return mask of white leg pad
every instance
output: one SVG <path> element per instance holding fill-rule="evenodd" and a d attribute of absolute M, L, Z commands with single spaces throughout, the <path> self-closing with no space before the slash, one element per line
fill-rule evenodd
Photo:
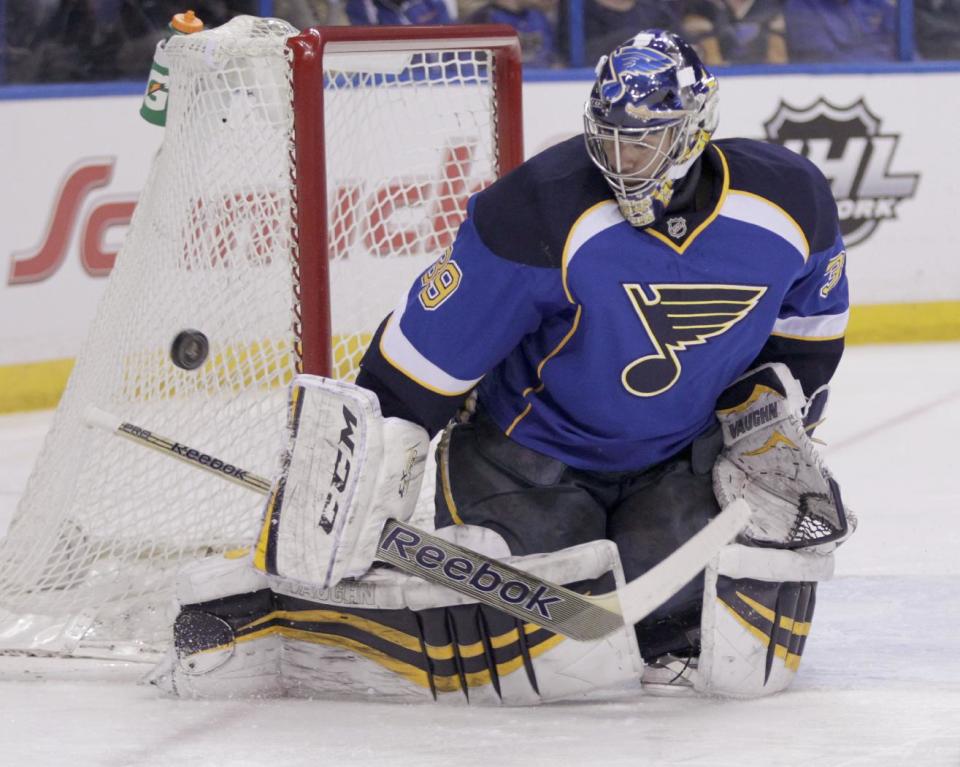
<path fill-rule="evenodd" d="M 497 664 L 498 694 L 488 671 L 466 672 L 467 690 L 454 675 L 438 670 L 432 681 L 409 665 L 376 652 L 376 643 L 350 648 L 335 637 L 320 637 L 310 642 L 306 637 L 285 639 L 282 660 L 283 683 L 289 694 L 312 697 L 325 696 L 370 698 L 403 701 L 433 701 L 456 704 L 531 705 L 554 701 L 587 698 L 605 698 L 638 691 L 642 664 L 633 626 L 599 640 L 582 643 L 556 635 L 549 636 L 532 624 L 525 625 L 536 682 L 535 688 L 519 653 Z M 625 585 L 616 545 L 609 541 L 595 541 L 552 553 L 505 558 L 509 564 L 561 584 L 591 579 L 612 571 L 617 588 Z M 439 607 L 463 608 L 472 605 L 468 597 L 396 571 L 374 571 L 361 582 L 375 588 L 368 601 L 392 609 L 405 607 L 425 615 Z M 488 551 L 505 545 L 499 537 L 465 529 L 452 536 L 461 544 L 482 538 Z M 459 649 L 469 665 L 479 659 L 479 643 L 460 641 Z M 509 650 L 521 641 L 514 630 L 499 635 L 494 644 Z M 430 654 L 440 661 L 451 659 L 452 644 L 433 648 Z M 381 638 L 388 635 L 381 626 L 366 625 L 367 630 Z M 396 636 L 395 642 L 410 642 L 413 637 Z"/>
<path fill-rule="evenodd" d="M 253 592 L 269 588 L 269 581 L 266 575 L 251 566 L 250 551 L 246 549 L 239 549 L 220 556 L 209 557 L 191 562 L 182 568 L 177 575 L 176 598 L 180 606 L 205 602 L 242 593 Z"/>
<path fill-rule="evenodd" d="M 192 698 L 273 697 L 283 694 L 280 673 L 280 637 L 268 635 L 248 641 L 237 641 L 229 624 L 201 610 L 191 612 L 189 607 L 241 594 L 268 592 L 269 586 L 266 576 L 253 568 L 248 553 L 237 552 L 221 557 L 212 557 L 189 564 L 178 576 L 177 599 L 180 609 L 187 605 L 188 611 L 181 610 L 176 623 L 182 627 L 187 621 L 210 640 L 212 647 L 191 653 L 185 648 L 172 647 L 144 680 L 170 695 Z"/>
<path fill-rule="evenodd" d="M 701 628 L 701 652 L 697 669 L 691 673 L 694 690 L 703 693 L 742 698 L 765 696 L 786 689 L 795 677 L 810 629 L 817 581 L 830 579 L 834 566 L 833 554 L 753 547 L 732 544 L 724 548 L 706 569 Z"/>
<path fill-rule="evenodd" d="M 170 693 L 192 697 L 263 696 L 281 695 L 454 703 L 524 705 L 578 698 L 605 698 L 638 691 L 642 663 L 632 625 L 593 642 L 577 642 L 479 607 L 463 595 L 394 570 L 377 568 L 360 580 L 346 580 L 326 589 L 278 577 L 244 573 L 245 560 L 235 560 L 226 565 L 218 563 L 184 576 L 183 583 L 192 600 L 177 620 L 196 621 L 198 640 L 190 630 L 178 644 L 181 654 L 169 656 L 150 680 Z M 553 553 L 509 558 L 508 563 L 559 583 L 583 582 L 612 572 L 615 587 L 623 587 L 624 580 L 616 545 L 609 541 L 597 541 Z M 251 592 L 240 594 L 235 603 L 251 617 L 230 616 L 230 624 L 202 610 L 204 601 L 218 600 L 233 582 L 253 588 L 255 607 L 250 608 Z M 455 537 L 462 542 L 480 539 L 490 551 L 505 546 L 497 537 L 464 530 Z M 258 596 L 267 582 L 273 587 L 272 600 L 261 606 Z"/>

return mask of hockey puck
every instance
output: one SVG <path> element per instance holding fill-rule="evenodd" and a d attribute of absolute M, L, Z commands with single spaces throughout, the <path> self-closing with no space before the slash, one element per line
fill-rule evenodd
<path fill-rule="evenodd" d="M 192 329 L 187 329 L 178 333 L 172 343 L 170 351 L 171 359 L 176 366 L 182 369 L 193 370 L 201 366 L 207 358 L 209 350 L 209 342 L 207 338 L 202 332 Z"/>

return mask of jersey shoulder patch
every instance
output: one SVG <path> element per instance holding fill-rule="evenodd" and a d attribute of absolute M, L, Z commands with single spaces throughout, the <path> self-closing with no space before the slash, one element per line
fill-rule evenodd
<path fill-rule="evenodd" d="M 839 231 L 837 208 L 827 180 L 815 164 L 798 154 L 779 145 L 748 139 L 723 139 L 714 142 L 727 159 L 730 177 L 730 190 L 749 193 L 765 199 L 777 205 L 797 223 L 809 244 L 811 254 L 827 250 L 835 244 Z"/>
<path fill-rule="evenodd" d="M 472 221 L 484 245 L 499 257 L 526 265 L 561 268 L 565 242 L 572 227 L 583 212 L 598 202 L 612 198 L 612 193 L 598 170 L 589 159 L 582 136 L 578 135 L 549 148 L 530 159 L 474 197 L 471 213 Z"/>

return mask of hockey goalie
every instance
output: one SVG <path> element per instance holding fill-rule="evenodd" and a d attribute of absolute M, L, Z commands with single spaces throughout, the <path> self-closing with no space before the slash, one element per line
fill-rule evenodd
<path fill-rule="evenodd" d="M 718 84 L 688 44 L 671 32 L 641 31 L 601 58 L 584 110 L 584 134 L 552 146 L 472 198 L 453 246 L 416 280 L 379 328 L 364 357 L 356 385 L 305 376 L 296 379 L 290 399 L 290 444 L 255 547 L 188 568 L 180 578 L 173 650 L 151 677 L 158 686 L 182 696 L 321 695 L 529 704 L 628 689 L 753 697 L 781 691 L 794 679 L 812 623 L 817 581 L 831 577 L 835 547 L 853 533 L 854 523 L 809 434 L 822 415 L 829 381 L 841 357 L 848 305 L 844 247 L 829 184 L 809 161 L 781 147 L 744 139 L 712 140 L 718 117 Z M 377 555 L 384 523 L 411 518 L 423 473 L 436 470 L 435 533 L 448 541 L 584 594 L 607 594 L 647 573 L 739 498 L 753 510 L 736 540 L 717 550 L 706 568 L 641 620 L 586 642 L 577 640 L 386 564 Z M 418 563 L 518 602 L 530 598 L 424 547 Z M 435 467 L 427 467 L 428 444 L 439 433 Z"/>

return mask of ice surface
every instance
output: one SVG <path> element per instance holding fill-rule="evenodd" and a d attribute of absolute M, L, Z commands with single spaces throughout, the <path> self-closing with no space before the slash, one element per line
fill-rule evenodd
<path fill-rule="evenodd" d="M 850 348 L 835 379 L 828 419 L 816 435 L 830 443 L 825 449 L 827 463 L 841 481 L 846 502 L 860 515 L 860 531 L 840 552 L 837 579 L 821 585 L 813 628 L 796 684 L 786 693 L 756 701 L 631 697 L 603 703 L 575 703 L 520 709 L 293 700 L 193 702 L 159 699 L 151 688 L 135 684 L 147 666 L 0 657 L 0 765 L 103 767 L 191 765 L 245 767 L 380 765 L 649 765 L 865 767 L 960 767 L 960 479 L 953 448 L 960 430 L 960 344 Z M 0 529 L 6 527 L 50 419 L 48 412 L 0 417 Z"/>

